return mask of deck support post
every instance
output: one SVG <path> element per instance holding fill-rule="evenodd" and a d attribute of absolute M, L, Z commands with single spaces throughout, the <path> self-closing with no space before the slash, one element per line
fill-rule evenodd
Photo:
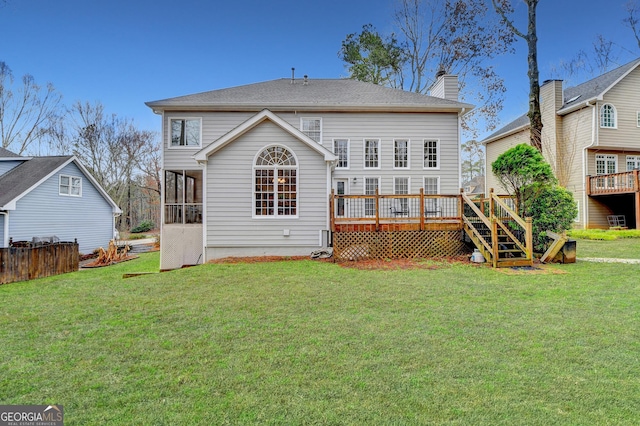
<path fill-rule="evenodd" d="M 375 228 L 376 232 L 379 231 L 379 218 L 380 220 L 379 213 L 379 191 L 380 190 L 376 189 L 375 194 Z"/>
<path fill-rule="evenodd" d="M 425 230 L 425 212 L 424 208 L 425 204 L 424 193 L 424 188 L 420 187 L 420 206 L 419 210 L 420 218 L 420 230 L 423 231 Z"/>

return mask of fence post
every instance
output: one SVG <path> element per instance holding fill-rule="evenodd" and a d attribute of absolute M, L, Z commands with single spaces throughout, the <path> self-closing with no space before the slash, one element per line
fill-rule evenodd
<path fill-rule="evenodd" d="M 493 268 L 496 268 L 497 266 L 499 254 L 498 233 L 498 226 L 497 221 L 492 212 L 491 213 L 491 229 L 492 255 L 493 258 L 492 261 Z M 493 194 L 490 195 L 493 196 Z"/>
<path fill-rule="evenodd" d="M 495 216 L 494 211 L 494 189 L 492 188 L 490 189 L 489 204 L 489 216 L 492 220 Z"/>

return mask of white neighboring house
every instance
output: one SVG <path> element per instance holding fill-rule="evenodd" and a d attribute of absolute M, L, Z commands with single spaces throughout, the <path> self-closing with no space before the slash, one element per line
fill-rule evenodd
<path fill-rule="evenodd" d="M 171 269 L 229 256 L 284 255 L 307 255 L 327 243 L 329 230 L 329 195 L 332 189 L 338 194 L 417 194 L 422 188 L 427 193 L 458 193 L 460 186 L 460 117 L 474 106 L 459 102 L 457 77 L 446 75 L 439 77 L 431 92 L 439 97 L 412 93 L 348 79 L 281 79 L 145 103 L 162 117 L 164 183 L 162 192 L 161 269 Z"/>
<path fill-rule="evenodd" d="M 23 157 L 0 147 L 0 247 L 8 247 L 10 238 L 16 241 L 32 241 L 33 237 L 56 237 L 61 241 L 71 241 L 78 240 L 80 253 L 89 253 L 100 247 L 106 247 L 110 240 L 114 238 L 115 218 L 122 213 L 119 208 L 75 156 L 59 156 Z"/>

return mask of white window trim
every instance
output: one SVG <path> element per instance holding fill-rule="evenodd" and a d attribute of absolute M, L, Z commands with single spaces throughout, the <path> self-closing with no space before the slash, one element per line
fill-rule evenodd
<path fill-rule="evenodd" d="M 59 183 L 58 187 L 60 196 L 78 197 L 82 197 L 82 193 L 83 181 L 81 176 L 77 176 L 61 174 L 60 176 L 59 174 Z M 69 190 L 68 193 L 62 193 L 61 190 L 61 185 L 62 187 L 61 181 L 63 177 L 65 177 L 69 179 L 69 187 L 68 185 Z M 79 180 L 79 194 L 72 194 L 71 191 L 72 187 L 73 187 L 72 183 L 74 178 Z"/>
<path fill-rule="evenodd" d="M 202 141 L 203 137 L 202 132 L 202 117 L 189 117 L 177 116 L 175 117 L 170 117 L 167 121 L 168 130 L 167 131 L 167 137 L 168 149 L 173 150 L 183 150 L 187 149 L 200 150 L 202 147 Z M 199 144 L 195 146 L 193 145 L 181 145 L 173 146 L 171 142 L 172 136 L 172 127 L 171 123 L 175 120 L 195 120 L 199 121 Z"/>
<path fill-rule="evenodd" d="M 372 170 L 381 169 L 382 158 L 381 151 L 381 138 L 363 138 L 363 169 Z M 377 141 L 377 153 L 378 157 L 377 166 L 375 167 L 367 167 L 366 162 L 367 164 L 366 151 L 366 141 Z"/>
<path fill-rule="evenodd" d="M 252 192 L 251 205 L 252 219 L 263 220 L 276 220 L 297 219 L 299 218 L 300 206 L 299 199 L 300 201 L 300 170 L 298 158 L 294 151 L 287 146 L 282 144 L 270 144 L 259 148 L 253 159 L 251 172 Z M 256 165 L 257 160 L 263 151 L 272 147 L 281 147 L 289 151 L 295 160 L 297 166 L 293 167 L 292 166 L 280 167 L 274 167 L 275 172 L 279 169 L 286 170 L 296 170 L 296 215 L 277 215 L 277 200 L 274 200 L 276 204 L 274 204 L 274 215 L 257 215 L 255 211 L 256 194 L 255 187 L 256 169 L 266 169 L 266 167 Z M 277 178 L 277 173 L 274 173 L 274 179 Z"/>
<path fill-rule="evenodd" d="M 379 195 L 381 192 L 381 176 L 364 176 L 363 179 L 363 195 L 375 195 L 373 194 L 367 194 L 366 189 L 367 191 L 367 179 L 376 179 L 377 181 L 377 191 Z M 375 217 L 375 213 L 372 215 L 367 215 L 366 212 L 366 199 L 365 202 L 363 214 L 366 217 Z"/>
<path fill-rule="evenodd" d="M 408 138 L 395 138 L 393 141 L 393 169 L 399 170 L 403 170 L 410 169 L 411 167 L 411 140 Z M 407 166 L 405 167 L 396 167 L 396 142 L 399 141 L 406 141 L 407 143 Z"/>
<path fill-rule="evenodd" d="M 306 117 L 300 117 L 300 125 L 299 127 L 301 132 L 303 133 L 313 140 L 315 140 L 314 139 L 307 135 L 307 134 L 304 130 L 304 125 L 303 127 L 304 120 L 319 120 L 320 126 L 320 134 L 319 141 L 316 142 L 323 146 L 323 122 L 322 117 L 310 117 L 304 116 Z"/>
<path fill-rule="evenodd" d="M 399 176 L 393 176 L 393 194 L 396 195 L 404 195 L 406 194 L 398 194 L 396 191 L 396 179 L 402 178 L 407 179 L 407 191 L 408 191 L 406 195 L 410 194 L 411 194 L 411 176 L 401 175 Z"/>
<path fill-rule="evenodd" d="M 339 167 L 336 159 L 336 165 L 335 169 L 342 170 L 349 170 L 351 165 L 351 155 L 350 150 L 351 146 L 350 139 L 346 138 L 335 138 L 333 139 L 332 140 L 332 151 L 336 156 L 336 158 L 339 154 L 335 152 L 335 145 L 336 141 L 340 140 L 342 141 L 346 141 L 347 145 L 347 167 Z"/>
<path fill-rule="evenodd" d="M 638 164 L 639 162 L 640 164 L 640 154 L 638 155 L 627 155 L 625 159 L 625 166 L 627 170 L 625 171 L 633 171 L 635 168 L 631 170 L 628 169 L 628 164 L 630 159 L 633 159 L 634 163 Z"/>
<path fill-rule="evenodd" d="M 600 110 L 600 114 L 599 118 L 600 122 L 600 128 L 607 129 L 617 129 L 618 120 L 617 115 L 617 110 L 613 104 L 609 103 L 605 103 L 601 105 Z M 603 110 L 605 106 L 609 106 L 612 108 L 613 118 L 613 126 L 603 126 L 603 122 L 602 118 Z"/>
<path fill-rule="evenodd" d="M 423 191 L 426 187 L 426 179 L 436 179 L 437 183 L 437 190 L 436 194 L 440 194 L 440 187 L 441 181 L 440 176 L 423 176 L 422 185 Z M 425 190 L 425 194 L 427 194 L 427 192 Z M 430 193 L 428 193 L 429 195 L 433 195 Z"/>
<path fill-rule="evenodd" d="M 424 170 L 440 170 L 441 159 L 440 148 L 440 140 L 436 138 L 424 138 L 422 145 L 422 165 Z M 425 142 L 432 141 L 436 142 L 436 159 L 437 167 L 428 167 L 424 164 L 426 163 L 425 156 Z"/>
<path fill-rule="evenodd" d="M 598 173 L 598 169 L 597 167 L 598 161 L 599 159 L 603 159 L 605 163 L 605 174 L 618 173 L 618 155 L 616 154 L 596 154 L 595 159 L 595 169 L 596 175 L 603 175 Z M 611 160 L 609 159 L 613 159 L 615 163 L 615 168 L 614 172 L 607 172 L 606 170 L 606 166 L 607 160 Z"/>

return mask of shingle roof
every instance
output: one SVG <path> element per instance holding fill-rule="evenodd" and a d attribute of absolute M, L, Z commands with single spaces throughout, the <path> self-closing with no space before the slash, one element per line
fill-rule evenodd
<path fill-rule="evenodd" d="M 0 147 L 0 158 L 21 158 L 21 156 L 10 151 L 2 147 Z"/>
<path fill-rule="evenodd" d="M 530 119 L 526 113 L 506 125 L 493 133 L 487 137 L 481 142 L 489 141 L 498 136 L 506 135 L 522 127 L 530 124 Z"/>
<path fill-rule="evenodd" d="M 150 102 L 145 103 L 154 110 L 175 109 L 187 109 L 191 110 L 202 109 L 221 110 L 235 108 L 259 111 L 266 108 L 273 110 L 288 108 L 337 110 L 364 109 L 380 110 L 385 109 L 413 109 L 458 111 L 463 109 L 468 110 L 474 107 L 469 104 L 381 86 L 349 79 L 309 79 L 307 83 L 302 80 L 296 80 L 294 84 L 288 79 L 278 79 L 264 82 L 211 91 Z"/>
<path fill-rule="evenodd" d="M 35 157 L 12 169 L 0 177 L 0 188 L 4 188 L 0 195 L 0 208 L 5 206 L 30 188 L 67 161 L 73 157 L 69 156 L 50 156 L 48 157 Z"/>
<path fill-rule="evenodd" d="M 563 93 L 564 103 L 558 112 L 559 114 L 571 112 L 572 108 L 587 101 L 600 97 L 622 78 L 636 67 L 640 65 L 640 59 L 637 59 L 624 65 L 574 87 L 564 89 Z M 499 136 L 506 136 L 511 132 L 530 123 L 527 114 L 524 114 L 487 137 L 482 142 L 486 143 L 495 139 Z"/>
<path fill-rule="evenodd" d="M 576 86 L 568 88 L 564 90 L 564 103 L 560 111 L 570 108 L 575 105 L 600 96 L 604 94 L 614 84 L 621 78 L 640 64 L 640 58 L 633 61 L 590 80 Z"/>

